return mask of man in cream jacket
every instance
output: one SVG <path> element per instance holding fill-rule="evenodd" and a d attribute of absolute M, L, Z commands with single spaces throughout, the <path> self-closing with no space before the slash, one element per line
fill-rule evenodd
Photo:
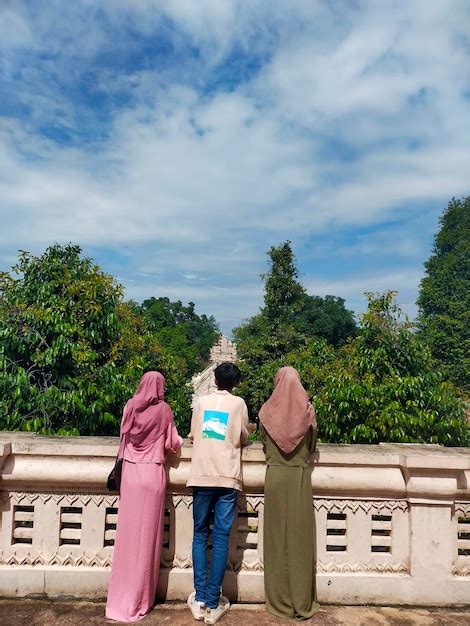
<path fill-rule="evenodd" d="M 231 363 L 222 363 L 214 371 L 218 390 L 197 400 L 193 411 L 190 436 L 193 442 L 191 469 L 187 486 L 193 487 L 193 510 L 194 532 L 192 553 L 195 591 L 188 597 L 188 604 L 195 620 L 203 620 L 208 624 L 214 624 L 230 609 L 229 601 L 220 593 L 227 561 L 230 531 L 237 511 L 236 505 L 238 492 L 242 490 L 241 447 L 248 445 L 249 424 L 247 406 L 242 398 L 232 395 L 231 391 L 240 381 L 240 369 Z M 212 554 L 209 574 L 207 571 L 207 545 L 212 512 L 214 516 L 212 534 Z"/>

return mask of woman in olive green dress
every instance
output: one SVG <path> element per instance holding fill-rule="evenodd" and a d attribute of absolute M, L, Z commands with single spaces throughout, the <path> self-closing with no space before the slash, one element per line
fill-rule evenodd
<path fill-rule="evenodd" d="M 315 413 L 302 386 L 298 372 L 293 367 L 283 367 L 276 374 L 273 394 L 260 410 L 260 419 L 267 465 L 265 486 L 264 525 L 264 560 L 266 605 L 270 613 L 279 617 L 296 620 L 307 620 L 320 609 L 316 600 L 315 577 L 315 541 L 312 499 L 310 456 L 315 449 L 316 437 L 316 422 Z"/>

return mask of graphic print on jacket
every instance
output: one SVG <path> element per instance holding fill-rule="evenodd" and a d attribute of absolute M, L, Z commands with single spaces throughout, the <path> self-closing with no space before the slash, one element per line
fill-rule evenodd
<path fill-rule="evenodd" d="M 229 415 L 229 412 L 224 412 L 205 409 L 203 416 L 203 420 L 202 437 L 212 439 L 225 440 L 227 432 L 227 427 Z"/>

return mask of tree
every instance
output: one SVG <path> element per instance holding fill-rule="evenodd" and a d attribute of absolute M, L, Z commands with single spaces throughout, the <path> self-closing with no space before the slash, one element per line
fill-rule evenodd
<path fill-rule="evenodd" d="M 464 414 L 464 404 L 457 388 L 445 381 L 442 373 L 435 367 L 435 363 L 427 347 L 420 339 L 413 326 L 402 314 L 394 299 L 394 291 L 383 294 L 368 294 L 369 306 L 362 318 L 360 332 L 340 349 L 336 349 L 321 338 L 312 338 L 281 356 L 259 361 L 246 354 L 241 364 L 244 379 L 238 391 L 246 399 L 252 415 L 257 415 L 262 404 L 271 393 L 275 373 L 280 366 L 289 365 L 296 367 L 310 396 L 314 400 L 318 416 L 319 434 L 323 441 L 343 443 L 376 443 L 382 441 L 426 443 L 439 443 L 445 445 L 469 445 L 469 433 Z M 245 352 L 252 348 L 254 343 L 244 345 Z"/>
<path fill-rule="evenodd" d="M 191 391 L 187 375 L 188 365 L 182 356 L 174 353 L 166 346 L 162 345 L 159 337 L 150 329 L 139 305 L 133 302 L 122 302 L 118 308 L 119 322 L 119 338 L 113 349 L 113 359 L 119 371 L 127 377 L 131 382 L 126 389 L 127 396 L 124 401 L 133 393 L 140 378 L 146 371 L 157 370 L 163 374 L 166 380 L 166 389 L 165 398 L 172 408 L 176 424 L 180 433 L 185 437 L 189 431 L 191 412 Z"/>
<path fill-rule="evenodd" d="M 187 365 L 186 375 L 190 376 L 206 366 L 210 349 L 216 341 L 219 335 L 218 324 L 213 316 L 199 315 L 195 312 L 195 305 L 191 301 L 186 307 L 180 301 L 172 302 L 166 297 L 157 298 L 153 297 L 144 301 L 142 305 L 142 310 L 149 327 L 155 333 L 162 345 L 166 346 L 173 353 L 182 357 Z"/>
<path fill-rule="evenodd" d="M 467 445 L 469 441 L 469 431 L 465 419 L 463 402 L 458 391 L 452 384 L 445 382 L 443 374 L 437 369 L 427 346 L 422 343 L 413 326 L 402 314 L 394 299 L 394 291 L 378 295 L 368 294 L 369 304 L 367 312 L 362 316 L 361 333 L 341 350 L 336 361 L 332 364 L 316 399 L 321 434 L 326 441 L 362 443 L 375 443 L 381 441 L 427 443 L 439 443 L 445 445 Z"/>
<path fill-rule="evenodd" d="M 319 296 L 312 296 L 306 294 L 302 296 L 300 309 L 295 321 L 295 326 L 298 331 L 310 337 L 314 336 L 323 338 L 330 344 L 337 347 L 345 344 L 349 338 L 357 335 L 357 326 L 354 318 L 354 314 L 344 306 L 345 302 L 343 298 L 327 295 L 323 298 Z"/>
<path fill-rule="evenodd" d="M 447 378 L 470 394 L 470 196 L 459 200 L 452 199 L 440 219 L 440 229 L 435 238 L 432 256 L 425 264 L 426 274 L 422 281 L 418 300 L 421 335 L 428 345 Z"/>
<path fill-rule="evenodd" d="M 122 302 L 122 287 L 88 258 L 82 258 L 80 247 L 53 245 L 39 258 L 23 251 L 11 273 L 0 274 L 0 429 L 33 431 L 45 434 L 114 434 L 118 433 L 123 404 L 134 391 L 140 377 L 146 369 L 158 369 L 167 376 L 168 397 L 183 428 L 187 426 L 189 411 L 189 393 L 183 373 L 185 364 L 167 350 L 150 331 L 138 305 Z"/>
<path fill-rule="evenodd" d="M 273 246 L 268 252 L 271 262 L 270 270 L 261 277 L 265 280 L 264 308 L 263 313 L 268 319 L 277 321 L 281 320 L 291 322 L 293 316 L 299 310 L 302 296 L 305 294 L 305 290 L 298 281 L 298 273 L 295 263 L 295 258 L 292 250 L 290 241 L 289 240 L 277 247 Z"/>
<path fill-rule="evenodd" d="M 275 372 L 282 365 L 293 364 L 315 392 L 324 374 L 320 369 L 335 356 L 333 346 L 342 344 L 350 334 L 355 334 L 356 328 L 353 314 L 344 307 L 344 300 L 331 296 L 321 297 L 308 295 L 300 283 L 291 245 L 288 241 L 277 247 L 272 247 L 268 252 L 270 263 L 269 271 L 261 277 L 265 280 L 264 306 L 259 313 L 234 330 L 243 382 L 236 391 L 245 398 L 252 415 L 256 415 L 262 404 L 270 395 Z"/>
<path fill-rule="evenodd" d="M 307 346 L 314 339 L 322 338 L 334 346 L 341 345 L 351 336 L 357 332 L 353 314 L 344 307 L 344 299 L 331 296 L 321 297 L 308 295 L 303 287 L 298 281 L 298 272 L 295 264 L 295 260 L 290 241 L 286 242 L 277 247 L 271 247 L 268 253 L 270 264 L 269 271 L 261 276 L 265 282 L 264 305 L 260 312 L 233 331 L 239 356 L 247 365 L 259 366 L 267 361 L 282 359 L 297 349 Z"/>
<path fill-rule="evenodd" d="M 269 358 L 255 362 L 251 358 L 241 359 L 238 363 L 242 373 L 242 382 L 236 389 L 236 393 L 245 399 L 250 413 L 253 417 L 257 416 L 262 405 L 272 393 L 274 377 L 278 369 L 286 365 L 290 365 L 296 368 L 300 374 L 305 387 L 308 391 L 311 398 L 315 398 L 324 384 L 324 380 L 328 372 L 328 364 L 336 358 L 335 350 L 323 338 L 314 338 L 275 358 Z"/>
<path fill-rule="evenodd" d="M 78 416 L 82 416 L 85 428 L 93 430 L 96 425 L 105 430 L 115 421 L 104 392 L 100 391 L 101 382 L 109 377 L 109 354 L 118 336 L 117 306 L 121 296 L 121 288 L 88 259 L 81 259 L 78 246 L 56 246 L 48 249 L 42 257 L 35 257 L 23 251 L 13 271 L 19 278 L 3 273 L 0 278 L 1 307 L 0 324 L 2 374 L 1 379 L 1 414 L 4 427 L 49 432 L 79 432 Z"/>

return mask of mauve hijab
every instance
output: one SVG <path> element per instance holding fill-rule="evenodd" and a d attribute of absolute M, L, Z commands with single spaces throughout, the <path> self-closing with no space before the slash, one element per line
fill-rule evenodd
<path fill-rule="evenodd" d="M 121 435 L 128 434 L 130 441 L 135 449 L 142 449 L 153 443 L 162 433 L 166 429 L 172 418 L 171 410 L 164 400 L 165 379 L 161 373 L 156 371 L 149 371 L 142 377 L 137 390 L 133 397 L 125 405 L 121 427 Z"/>
<path fill-rule="evenodd" d="M 300 376 L 295 368 L 287 366 L 279 369 L 275 376 L 273 393 L 260 409 L 259 415 L 261 423 L 271 438 L 285 454 L 290 454 L 302 440 L 311 426 L 316 427 L 316 419 L 315 412 L 309 402 L 308 396 L 301 383 Z"/>

